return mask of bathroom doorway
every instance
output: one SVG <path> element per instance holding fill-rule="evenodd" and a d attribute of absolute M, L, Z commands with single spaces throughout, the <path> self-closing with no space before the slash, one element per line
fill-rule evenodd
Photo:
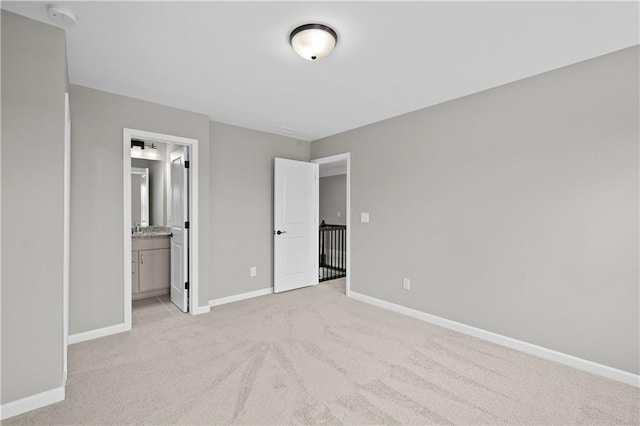
<path fill-rule="evenodd" d="M 125 325 L 128 329 L 142 322 L 142 312 L 154 312 L 156 319 L 163 313 L 170 316 L 186 312 L 193 314 L 203 313 L 203 309 L 197 307 L 198 283 L 198 233 L 197 197 L 198 191 L 197 171 L 198 165 L 197 140 L 131 129 L 124 129 L 123 135 L 124 219 L 124 299 Z"/>

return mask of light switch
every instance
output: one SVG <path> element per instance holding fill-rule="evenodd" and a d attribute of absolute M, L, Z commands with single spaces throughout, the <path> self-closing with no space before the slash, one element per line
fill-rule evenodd
<path fill-rule="evenodd" d="M 369 213 L 365 212 L 361 212 L 361 223 L 369 223 Z"/>
<path fill-rule="evenodd" d="M 403 278 L 402 283 L 404 291 L 405 290 L 410 290 L 410 279 L 408 278 Z"/>

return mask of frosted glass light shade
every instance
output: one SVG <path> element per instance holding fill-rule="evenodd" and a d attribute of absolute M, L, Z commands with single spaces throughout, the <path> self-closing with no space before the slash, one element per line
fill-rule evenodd
<path fill-rule="evenodd" d="M 337 42 L 337 35 L 333 29 L 327 26 L 320 24 L 308 24 L 295 28 L 290 35 L 290 43 L 294 50 L 303 58 L 314 61 L 321 59 L 329 55 L 334 48 Z"/>

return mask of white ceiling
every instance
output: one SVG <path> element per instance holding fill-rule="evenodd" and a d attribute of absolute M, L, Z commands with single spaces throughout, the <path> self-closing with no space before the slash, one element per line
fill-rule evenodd
<path fill-rule="evenodd" d="M 576 2 L 491 3 L 469 2 L 260 2 L 58 2 L 78 15 L 78 24 L 67 30 L 69 76 L 72 83 L 206 114 L 214 120 L 274 133 L 286 133 L 300 139 L 313 140 L 588 59 L 639 43 L 639 2 L 616 3 Z M 298 57 L 288 45 L 288 34 L 295 26 L 312 21 L 331 25 L 340 36 L 335 52 L 320 62 L 311 62 Z M 3 8 L 50 24 L 45 2 L 2 2 Z"/>

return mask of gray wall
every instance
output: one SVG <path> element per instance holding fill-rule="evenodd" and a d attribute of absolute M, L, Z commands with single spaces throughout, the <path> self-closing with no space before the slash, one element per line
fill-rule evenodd
<path fill-rule="evenodd" d="M 638 245 L 639 141 L 639 48 L 634 47 L 524 80 L 313 142 L 312 158 L 351 151 L 352 213 L 352 290 L 361 293 L 627 371 L 639 374 L 639 250 Z M 402 291 L 401 277 L 411 278 L 411 291 Z M 359 212 L 370 212 L 371 223 L 359 223 Z"/>
<path fill-rule="evenodd" d="M 1 176 L 2 208 L 1 217 L 2 249 L 1 262 L 2 302 L 1 317 L 2 329 L 1 404 L 62 386 L 63 364 L 63 197 L 64 145 L 64 97 L 67 81 L 64 31 L 2 10 L 1 26 L 2 80 Z"/>
<path fill-rule="evenodd" d="M 342 225 L 346 225 L 346 175 L 337 175 L 320 178 L 319 183 L 319 217 L 321 221 L 324 220 L 326 224 Z M 337 215 L 340 211 L 340 216 Z"/>
<path fill-rule="evenodd" d="M 274 157 L 278 157 L 309 161 L 310 143 L 290 138 L 219 123 L 211 122 L 210 130 L 211 140 L 211 213 L 212 218 L 211 259 L 212 280 L 211 297 L 213 299 L 271 287 L 273 283 L 273 180 Z M 250 266 L 257 266 L 257 277 L 249 277 Z"/>
<path fill-rule="evenodd" d="M 209 190 L 209 121 L 206 116 L 79 86 L 70 85 L 72 124 L 71 216 L 70 335 L 123 323 L 123 255 L 123 127 L 199 139 L 199 202 L 200 236 L 206 236 L 210 233 Z M 199 273 L 200 281 L 199 306 L 207 305 L 209 298 L 209 238 L 199 239 L 200 262 Z"/>
<path fill-rule="evenodd" d="M 204 306 L 212 299 L 252 291 L 272 286 L 273 158 L 277 156 L 309 161 L 311 143 L 213 122 L 201 115 L 79 86 L 71 85 L 72 126 L 72 207 L 70 315 L 70 333 L 74 334 L 121 323 L 124 315 L 123 310 L 122 172 L 122 128 L 126 127 L 199 139 L 200 161 L 200 286 L 199 305 Z M 249 266 L 257 266 L 257 277 L 249 278 Z"/>

